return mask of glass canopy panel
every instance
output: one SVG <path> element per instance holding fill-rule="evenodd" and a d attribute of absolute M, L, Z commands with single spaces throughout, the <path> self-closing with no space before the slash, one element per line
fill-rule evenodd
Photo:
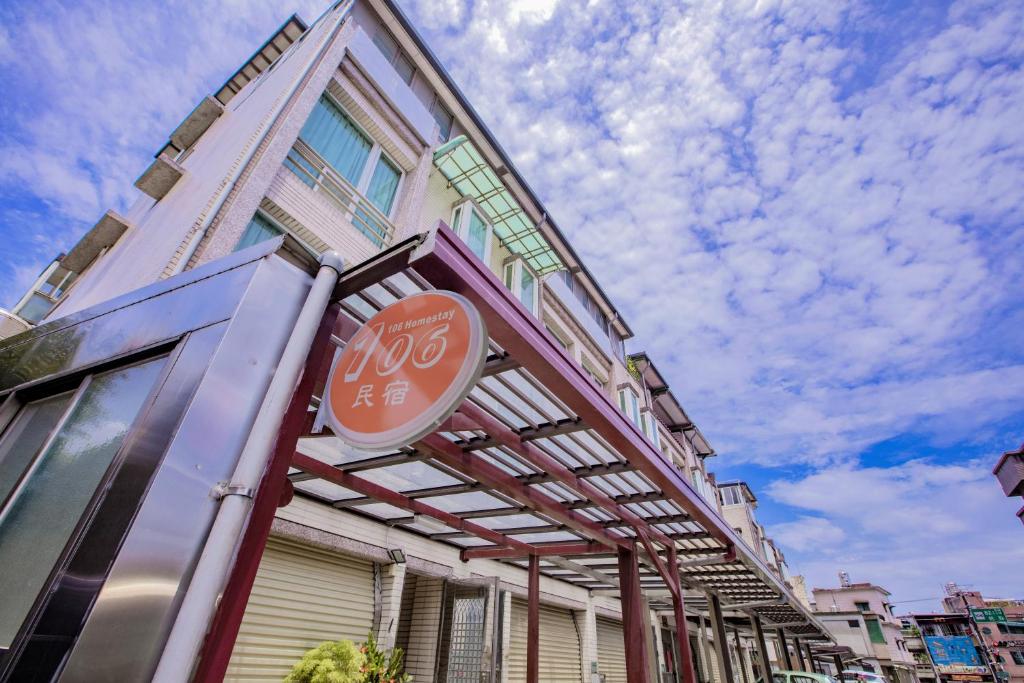
<path fill-rule="evenodd" d="M 545 526 L 550 523 L 531 514 L 524 513 L 522 514 L 514 514 L 489 517 L 476 518 L 472 520 L 475 523 L 491 529 L 497 529 L 518 527 L 541 526 Z"/>
<path fill-rule="evenodd" d="M 393 519 L 407 517 L 411 516 L 409 512 L 397 507 L 384 503 L 372 503 L 358 506 L 358 510 L 384 519 Z"/>
<path fill-rule="evenodd" d="M 296 490 L 306 492 L 326 500 L 331 501 L 344 500 L 363 497 L 360 494 L 321 479 L 313 479 L 308 481 L 295 482 L 294 486 Z"/>
<path fill-rule="evenodd" d="M 510 507 L 504 500 L 484 492 L 476 491 L 472 492 L 429 497 L 422 500 L 426 503 L 444 511 L 454 513 L 497 508 Z"/>
<path fill-rule="evenodd" d="M 488 216 L 501 243 L 513 253 L 524 257 L 533 269 L 540 274 L 562 269 L 563 265 L 547 241 L 498 176 L 471 142 L 464 136 L 458 136 L 438 149 L 434 155 L 434 164 L 462 196 L 472 197 Z"/>
<path fill-rule="evenodd" d="M 554 532 L 528 533 L 515 534 L 511 534 L 515 539 L 528 543 L 539 543 L 569 541 L 576 541 L 580 540 L 580 536 L 569 532 L 559 531 Z"/>
<path fill-rule="evenodd" d="M 457 479 L 424 462 L 409 462 L 396 465 L 357 472 L 356 476 L 395 491 L 403 492 L 416 489 L 454 485 L 462 483 Z"/>

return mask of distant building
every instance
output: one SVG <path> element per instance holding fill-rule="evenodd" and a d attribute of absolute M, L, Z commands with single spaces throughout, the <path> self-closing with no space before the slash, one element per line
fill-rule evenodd
<path fill-rule="evenodd" d="M 849 645 L 859 657 L 864 670 L 873 671 L 883 674 L 893 683 L 911 683 L 918 680 L 914 658 L 907 646 L 901 623 L 894 615 L 888 599 L 890 593 L 882 587 L 868 583 L 849 583 L 844 580 L 844 585 L 834 588 L 814 588 L 813 593 L 816 611 L 839 645 Z"/>
<path fill-rule="evenodd" d="M 973 636 L 981 639 L 981 646 L 985 654 L 993 659 L 996 670 L 1005 672 L 1008 676 L 1005 680 L 1015 683 L 1024 683 L 1024 600 L 1014 599 L 985 599 L 980 592 L 962 590 L 954 584 L 948 584 L 947 595 L 943 600 L 943 608 L 947 614 L 958 614 L 972 622 Z"/>
<path fill-rule="evenodd" d="M 985 682 L 993 680 L 980 643 L 971 626 L 966 614 L 914 614 L 902 618 L 904 636 L 909 650 L 914 658 L 918 677 L 923 682 L 949 683 L 965 681 Z"/>

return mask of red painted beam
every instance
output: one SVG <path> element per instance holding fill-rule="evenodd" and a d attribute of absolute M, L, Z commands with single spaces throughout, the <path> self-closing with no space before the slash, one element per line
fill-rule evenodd
<path fill-rule="evenodd" d="M 678 570 L 677 566 L 673 564 L 670 568 L 666 567 L 648 535 L 646 530 L 642 528 L 636 528 L 637 533 L 651 560 L 655 568 L 662 578 L 674 599 L 679 596 L 678 588 L 677 584 L 678 580 Z M 668 542 L 667 547 L 672 555 L 675 555 L 675 548 L 674 543 Z"/>
<path fill-rule="evenodd" d="M 462 559 L 466 561 L 472 559 L 512 559 L 525 557 L 529 555 L 541 557 L 546 556 L 558 556 L 596 554 L 607 554 L 615 552 L 606 546 L 595 542 L 581 541 L 579 542 L 551 543 L 547 544 L 532 544 L 530 552 L 526 553 L 516 548 L 469 548 L 462 551 Z"/>
<path fill-rule="evenodd" d="M 438 434 L 430 434 L 412 446 L 418 450 L 452 468 L 472 477 L 486 486 L 511 497 L 526 506 L 548 516 L 594 540 L 613 548 L 629 544 L 629 540 L 611 534 L 598 523 L 570 510 L 560 502 L 535 488 L 525 485 L 500 468 L 484 460 L 482 456 L 463 451 L 461 447 Z"/>
<path fill-rule="evenodd" d="M 688 634 L 688 624 L 685 613 L 684 595 L 680 585 L 678 571 L 678 560 L 676 551 L 674 547 L 669 549 L 668 556 L 668 565 L 671 569 L 672 581 L 670 582 L 674 585 L 673 604 L 673 609 L 676 625 L 677 648 L 679 653 L 679 661 L 676 666 L 681 675 L 681 683 L 698 683 L 691 652 Z"/>
<path fill-rule="evenodd" d="M 642 596 L 639 575 L 639 569 L 637 553 L 635 548 L 620 548 L 618 554 L 620 599 L 623 617 L 623 633 L 626 661 L 627 683 L 648 683 L 650 679 L 650 671 L 648 653 L 646 643 L 646 629 L 644 625 Z"/>
<path fill-rule="evenodd" d="M 539 613 L 539 591 L 540 573 L 539 568 L 540 560 L 536 555 L 532 555 L 529 560 L 528 575 L 528 602 L 527 645 L 526 683 L 539 683 L 539 640 L 540 636 Z"/>
<path fill-rule="evenodd" d="M 666 547 L 674 546 L 674 542 L 627 508 L 617 503 L 608 495 L 596 486 L 575 474 L 560 462 L 531 443 L 522 441 L 516 433 L 499 420 L 471 402 L 465 401 L 457 411 L 473 422 L 479 424 L 489 436 L 519 455 L 543 472 L 552 476 L 587 499 L 599 505 L 607 511 L 614 514 L 631 526 L 640 529 Z"/>
<path fill-rule="evenodd" d="M 426 515 L 439 521 L 450 527 L 466 532 L 506 548 L 513 548 L 522 553 L 532 553 L 532 547 L 528 544 L 417 500 L 413 499 L 357 476 L 343 471 L 301 453 L 296 452 L 293 456 L 292 465 L 303 471 L 384 503 L 415 513 Z"/>

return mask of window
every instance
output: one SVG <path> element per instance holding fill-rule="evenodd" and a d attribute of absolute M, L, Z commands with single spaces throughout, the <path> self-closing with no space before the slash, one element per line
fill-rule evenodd
<path fill-rule="evenodd" d="M 854 603 L 857 610 L 862 612 L 866 612 L 870 610 L 870 606 L 868 602 L 858 602 L 860 601 Z"/>
<path fill-rule="evenodd" d="M 653 444 L 660 450 L 661 448 L 660 438 L 657 426 L 657 420 L 651 411 L 644 411 L 642 414 L 642 428 L 644 433 Z"/>
<path fill-rule="evenodd" d="M 537 315 L 539 293 L 537 283 L 537 279 L 533 272 L 520 256 L 505 264 L 504 273 L 504 283 L 532 314 Z"/>
<path fill-rule="evenodd" d="M 472 252 L 486 264 L 490 264 L 493 229 L 491 225 L 486 221 L 481 211 L 469 200 L 455 207 L 452 218 L 452 228 L 470 248 Z"/>
<path fill-rule="evenodd" d="M 885 643 L 887 642 L 883 633 L 879 621 L 874 619 L 865 620 L 870 640 L 873 643 Z"/>
<path fill-rule="evenodd" d="M 430 111 L 435 121 L 439 127 L 439 142 L 447 142 L 450 138 L 454 120 L 453 115 L 441 101 L 436 94 L 430 107 Z"/>
<path fill-rule="evenodd" d="M 847 623 L 849 627 L 854 628 L 859 628 L 860 622 L 857 620 L 848 620 Z"/>
<path fill-rule="evenodd" d="M 413 63 L 409 56 L 402 51 L 393 36 L 385 28 L 379 28 L 372 39 L 374 43 L 406 84 L 411 84 L 416 71 Z"/>
<path fill-rule="evenodd" d="M 597 371 L 593 363 L 583 356 L 582 362 L 582 366 L 585 372 L 596 385 L 603 390 L 607 388 L 608 381 L 606 375 Z"/>
<path fill-rule="evenodd" d="M 552 326 L 545 324 L 545 327 L 551 335 L 565 350 L 571 354 L 572 345 L 570 342 L 563 338 L 562 334 L 555 330 Z"/>
<path fill-rule="evenodd" d="M 3 568 L 5 593 L 0 605 L 0 649 L 9 648 L 68 543 L 74 541 L 75 530 L 111 466 L 115 466 L 115 456 L 164 365 L 164 357 L 87 377 L 77 389 L 26 403 L 0 438 L 0 564 Z"/>
<path fill-rule="evenodd" d="M 261 214 L 257 212 L 252 219 L 236 245 L 233 251 L 239 251 L 264 241 L 281 235 L 284 232 Z"/>
<path fill-rule="evenodd" d="M 629 386 L 619 390 L 619 403 L 621 409 L 634 424 L 642 429 L 639 405 L 639 398 L 636 392 Z"/>
<path fill-rule="evenodd" d="M 986 635 L 990 635 L 992 632 L 991 628 L 987 627 L 982 627 L 981 629 L 982 633 Z"/>
<path fill-rule="evenodd" d="M 1024 665 L 1024 651 L 1011 650 L 1010 654 L 1015 665 Z"/>
<path fill-rule="evenodd" d="M 325 93 L 320 99 L 298 136 L 335 172 L 354 189 L 365 197 L 369 205 L 361 205 L 359 198 L 355 198 L 356 207 L 353 212 L 353 225 L 378 246 L 382 246 L 390 230 L 376 214 L 376 210 L 386 219 L 390 217 L 402 178 L 402 170 L 385 155 L 380 145 L 361 130 L 357 124 Z M 316 187 L 321 177 L 320 168 L 293 149 L 285 163 L 301 180 L 311 187 Z"/>
<path fill-rule="evenodd" d="M 722 488 L 722 493 L 723 503 L 726 505 L 736 505 L 744 503 L 739 486 L 728 486 Z"/>

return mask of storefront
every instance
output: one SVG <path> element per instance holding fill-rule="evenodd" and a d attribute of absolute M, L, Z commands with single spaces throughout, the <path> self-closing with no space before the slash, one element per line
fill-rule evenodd
<path fill-rule="evenodd" d="M 5 428 L 0 448 L 21 454 L 13 497 L 37 485 L 47 495 L 21 496 L 37 508 L 4 508 L 33 522 L 0 530 L 0 560 L 15 568 L 25 601 L 4 608 L 3 676 L 61 670 L 63 680 L 209 680 L 277 677 L 306 648 L 325 638 L 361 638 L 374 629 L 408 650 L 407 667 L 422 680 L 573 680 L 599 672 L 608 680 L 647 681 L 656 661 L 645 593 L 662 592 L 675 618 L 673 651 L 680 681 L 694 681 L 684 598 L 706 592 L 717 644 L 727 643 L 722 608 L 742 609 L 773 632 L 816 638 L 822 629 L 677 470 L 614 405 L 453 233 L 444 227 L 397 245 L 353 269 L 328 261 L 317 267 L 279 250 L 280 240 L 272 240 L 113 301 L 49 323 L 0 347 L 0 388 Z M 333 361 L 342 347 L 357 349 L 368 338 L 364 324 L 389 306 L 437 290 L 453 293 L 480 317 L 480 362 L 450 410 L 428 415 L 431 424 L 399 444 L 370 450 L 350 446 L 402 411 L 383 411 L 382 423 L 361 422 L 362 436 L 338 437 L 348 426 L 324 418 Z M 412 404 L 393 367 L 407 360 L 427 372 L 445 348 L 474 341 L 407 332 L 421 323 L 439 329 L 459 317 L 445 308 L 380 328 L 395 335 L 384 352 L 334 370 L 358 376 L 368 366 L 388 381 L 379 387 L 360 380 L 347 406 Z M 540 591 L 542 582 L 579 591 L 615 591 L 621 619 L 596 618 L 590 605 L 573 606 Z M 87 449 L 89 467 L 54 469 L 70 485 L 51 489 L 43 475 L 56 447 Z M 347 509 L 385 540 L 368 542 L 352 529 L 330 535 L 327 514 Z M 439 542 L 468 569 L 462 577 L 430 558 Z M 722 679 L 732 680 L 734 664 L 726 651 L 715 660 Z M 41 526 L 57 508 L 65 513 L 60 525 Z M 404 549 L 388 547 L 388 533 L 402 536 Z"/>

